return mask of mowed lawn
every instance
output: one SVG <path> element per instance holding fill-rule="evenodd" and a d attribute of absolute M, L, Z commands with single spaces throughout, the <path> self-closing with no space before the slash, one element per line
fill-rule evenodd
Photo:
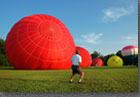
<path fill-rule="evenodd" d="M 107 67 L 93 67 L 83 68 L 84 73 L 85 71 L 85 76 L 83 80 L 83 83 L 81 84 L 78 83 L 79 75 L 76 75 L 73 83 L 69 83 L 70 78 L 71 74 L 71 69 L 69 70 L 15 70 L 13 69 L 0 67 L 0 92 L 137 92 L 138 90 L 138 68 L 134 66 L 114 67 L 109 67 L 105 66 Z"/>

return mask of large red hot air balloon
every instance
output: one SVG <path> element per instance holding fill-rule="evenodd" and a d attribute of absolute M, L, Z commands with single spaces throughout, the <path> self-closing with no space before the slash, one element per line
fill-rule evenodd
<path fill-rule="evenodd" d="M 6 40 L 5 51 L 6 49 L 6 55 L 10 63 L 17 69 L 67 69 L 71 68 L 72 63 L 71 62 L 71 58 L 72 56 L 75 52 L 75 44 L 73 39 L 69 31 L 65 25 L 58 19 L 52 16 L 43 14 L 36 14 L 38 15 L 33 15 L 22 18 L 19 22 L 16 23 L 8 34 Z"/>
<path fill-rule="evenodd" d="M 96 66 L 100 67 L 104 65 L 104 61 L 103 63 L 102 59 L 98 58 L 94 58 L 92 61 L 92 65 L 91 63 L 92 66 Z"/>
<path fill-rule="evenodd" d="M 90 54 L 85 48 L 79 47 L 77 45 L 76 50 L 79 50 L 80 54 L 79 55 L 81 56 L 82 60 L 81 66 L 79 67 L 87 67 L 91 65 L 91 58 Z"/>

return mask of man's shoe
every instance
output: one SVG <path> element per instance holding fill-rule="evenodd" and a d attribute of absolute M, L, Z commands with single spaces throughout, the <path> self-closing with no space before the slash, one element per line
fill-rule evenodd
<path fill-rule="evenodd" d="M 73 81 L 69 81 L 69 83 L 73 83 Z"/>
<path fill-rule="evenodd" d="M 79 84 L 83 84 L 83 82 L 80 82 L 78 81 Z"/>

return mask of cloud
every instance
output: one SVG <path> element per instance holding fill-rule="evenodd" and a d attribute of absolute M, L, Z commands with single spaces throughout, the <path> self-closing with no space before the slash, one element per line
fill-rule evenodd
<path fill-rule="evenodd" d="M 102 18 L 104 23 L 111 22 L 115 22 L 120 18 L 123 16 L 130 14 L 134 12 L 134 5 L 131 4 L 128 8 L 122 8 L 124 7 L 116 8 L 112 8 L 104 9 L 103 11 L 104 15 L 103 18 Z"/>
<path fill-rule="evenodd" d="M 138 34 L 132 34 L 134 35 L 130 35 L 122 37 L 122 43 L 126 45 L 138 45 Z"/>
<path fill-rule="evenodd" d="M 81 35 L 81 37 L 82 39 L 77 41 L 81 42 L 85 42 L 89 43 L 96 44 L 98 39 L 104 34 L 100 33 L 96 35 L 95 33 L 91 33 L 89 34 Z"/>

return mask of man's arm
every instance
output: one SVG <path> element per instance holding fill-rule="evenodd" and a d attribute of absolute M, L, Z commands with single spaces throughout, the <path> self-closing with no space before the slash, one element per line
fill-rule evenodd
<path fill-rule="evenodd" d="M 79 62 L 79 68 L 82 68 L 80 67 L 81 63 L 82 62 Z"/>
<path fill-rule="evenodd" d="M 82 68 L 80 67 L 82 60 L 81 56 L 80 55 L 79 58 L 79 68 Z"/>

